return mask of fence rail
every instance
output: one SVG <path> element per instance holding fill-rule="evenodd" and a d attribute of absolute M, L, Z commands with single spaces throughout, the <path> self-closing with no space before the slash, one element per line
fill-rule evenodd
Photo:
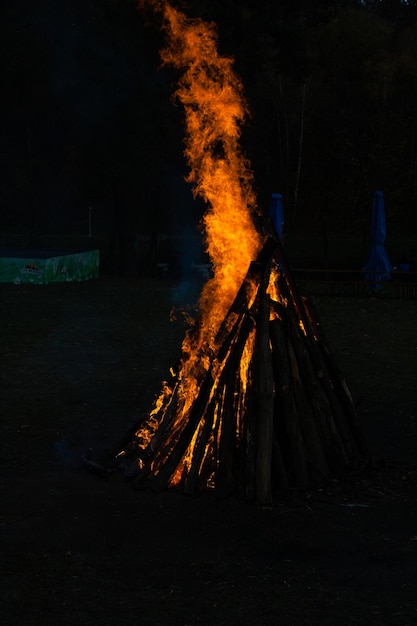
<path fill-rule="evenodd" d="M 301 291 L 307 294 L 318 295 L 347 296 L 359 296 L 380 295 L 384 297 L 411 299 L 417 298 L 417 271 L 392 271 L 388 280 L 372 283 L 365 279 L 365 271 L 357 270 L 338 270 L 297 268 L 293 270 L 296 281 Z"/>

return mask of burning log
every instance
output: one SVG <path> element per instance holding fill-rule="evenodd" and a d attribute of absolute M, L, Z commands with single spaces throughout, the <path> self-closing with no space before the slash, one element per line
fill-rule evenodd
<path fill-rule="evenodd" d="M 235 492 L 263 504 L 271 503 L 275 495 L 293 488 L 307 488 L 343 471 L 361 466 L 368 455 L 349 390 L 333 362 L 312 304 L 298 293 L 280 243 L 276 238 L 268 237 L 256 261 L 251 263 L 246 276 L 216 335 L 214 344 L 206 354 L 203 350 L 187 372 L 194 380 L 195 395 L 189 404 L 185 394 L 190 382 L 182 376 L 190 355 L 185 352 L 171 381 L 165 387 L 155 406 L 127 444 L 116 456 L 113 463 L 138 488 L 164 489 L 175 488 L 189 495 L 211 488 L 223 496 Z M 187 345 L 200 345 L 198 322 L 191 332 Z"/>

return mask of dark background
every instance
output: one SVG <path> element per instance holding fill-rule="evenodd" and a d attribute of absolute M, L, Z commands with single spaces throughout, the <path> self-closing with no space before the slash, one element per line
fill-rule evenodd
<path fill-rule="evenodd" d="M 186 168 L 182 154 L 183 129 L 181 108 L 171 99 L 175 77 L 169 68 L 159 69 L 159 50 L 163 44 L 157 18 L 139 13 L 133 0 L 3 0 L 0 11 L 0 64 L 1 122 L 0 145 L 0 243 L 33 246 L 47 243 L 47 237 L 88 238 L 90 209 L 94 243 L 106 241 L 111 253 L 107 264 L 120 273 L 136 273 L 132 250 L 145 240 L 151 263 L 159 254 L 155 243 L 160 235 L 193 239 L 203 209 L 183 180 Z M 287 232 L 326 232 L 367 233 L 373 190 L 384 189 L 389 233 L 408 233 L 416 231 L 417 166 L 417 2 L 394 0 L 374 2 L 343 1 L 191 0 L 172 3 L 192 17 L 198 16 L 218 24 L 220 54 L 234 56 L 236 70 L 242 79 L 252 115 L 243 131 L 242 144 L 254 170 L 260 207 L 266 211 L 272 191 L 284 195 Z M 187 243 L 190 258 L 196 256 Z"/>

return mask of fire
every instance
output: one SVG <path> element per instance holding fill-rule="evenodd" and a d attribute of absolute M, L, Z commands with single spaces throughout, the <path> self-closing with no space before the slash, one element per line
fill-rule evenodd
<path fill-rule="evenodd" d="M 241 128 L 247 114 L 241 81 L 233 70 L 233 60 L 220 56 L 217 50 L 217 35 L 215 26 L 198 19 L 191 19 L 175 9 L 167 2 L 149 0 L 148 4 L 161 13 L 167 45 L 161 53 L 162 62 L 182 71 L 175 94 L 183 106 L 185 115 L 185 155 L 189 168 L 188 180 L 193 186 L 194 194 L 202 197 L 208 206 L 203 220 L 206 246 L 214 268 L 214 277 L 206 284 L 201 295 L 199 305 L 202 317 L 201 346 L 212 345 L 215 333 L 226 313 L 247 271 L 250 261 L 255 258 L 262 245 L 262 238 L 254 226 L 253 215 L 257 210 L 256 198 L 253 189 L 253 176 L 240 147 Z"/>
<path fill-rule="evenodd" d="M 210 372 L 213 385 L 208 404 L 218 395 L 213 405 L 224 402 L 231 392 L 220 385 L 225 360 L 218 362 L 212 358 L 216 351 L 216 335 L 246 275 L 250 264 L 262 248 L 264 238 L 255 227 L 253 219 L 258 210 L 253 185 L 253 174 L 239 144 L 242 126 L 248 112 L 241 81 L 233 70 L 233 59 L 220 56 L 217 50 L 217 33 L 215 25 L 187 17 L 164 0 L 141 0 L 140 5 L 148 6 L 161 16 L 166 45 L 161 54 L 162 64 L 171 66 L 181 73 L 174 95 L 182 105 L 184 111 L 185 135 L 185 156 L 189 170 L 187 179 L 192 186 L 194 195 L 199 196 L 205 201 L 206 207 L 203 223 L 206 248 L 213 265 L 214 275 L 203 287 L 198 304 L 199 313 L 198 326 L 185 336 L 182 347 L 182 360 L 176 376 L 180 399 L 170 426 L 169 442 L 162 453 L 153 460 L 153 473 L 157 475 L 166 454 L 173 448 L 180 438 L 188 420 L 195 400 L 198 396 L 202 372 Z M 216 407 L 211 434 L 204 433 L 204 416 L 172 474 L 170 484 L 175 485 L 188 470 L 195 454 L 199 455 L 198 466 L 203 466 L 209 457 L 214 458 L 218 453 L 218 443 L 224 423 L 216 415 L 222 412 Z M 136 447 L 145 454 L 153 445 L 152 439 L 169 412 L 170 394 L 168 386 L 164 385 L 163 389 L 147 419 L 136 434 Z M 235 410 L 243 407 L 248 379 L 248 370 L 255 343 L 251 338 L 243 347 L 242 362 L 238 365 L 240 384 Z M 254 301 L 257 286 L 248 284 L 248 307 Z M 236 415 L 236 431 L 239 432 L 239 417 Z M 199 443 L 203 437 L 206 443 L 203 447 Z M 231 323 L 238 323 L 236 316 Z"/>
<path fill-rule="evenodd" d="M 149 485 L 156 489 L 179 485 L 187 495 L 213 486 L 218 493 L 227 494 L 237 489 L 246 497 L 270 505 L 275 486 L 287 490 L 291 484 L 304 487 L 319 476 L 325 477 L 337 457 L 343 463 L 360 458 L 359 449 L 365 449 L 358 429 L 356 441 L 346 441 L 347 424 L 355 424 L 354 406 L 337 371 L 331 366 L 328 348 L 322 343 L 314 310 L 307 300 L 299 296 L 280 242 L 273 232 L 264 237 L 255 228 L 256 199 L 253 190 L 252 174 L 239 146 L 241 128 L 246 112 L 241 83 L 233 71 L 233 60 L 218 56 L 216 28 L 199 20 L 189 19 L 164 0 L 141 0 L 161 16 L 167 44 L 161 54 L 163 61 L 182 72 L 175 95 L 184 107 L 186 132 L 185 151 L 193 193 L 202 197 L 207 205 L 204 221 L 205 243 L 214 266 L 214 277 L 206 283 L 199 300 L 199 317 L 183 341 L 181 359 L 134 438 L 116 457 L 117 466 L 141 486 Z M 267 233 L 270 227 L 260 217 L 256 219 Z"/>

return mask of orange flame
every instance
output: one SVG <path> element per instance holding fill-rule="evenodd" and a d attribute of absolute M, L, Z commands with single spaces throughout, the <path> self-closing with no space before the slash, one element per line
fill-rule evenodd
<path fill-rule="evenodd" d="M 149 4 L 162 14 L 167 46 L 161 53 L 162 62 L 182 71 L 175 94 L 184 107 L 186 136 L 185 143 L 185 154 L 189 168 L 188 181 L 192 183 L 194 194 L 203 198 L 207 204 L 207 210 L 203 219 L 206 245 L 214 268 L 214 277 L 206 283 L 200 298 L 199 307 L 203 317 L 201 341 L 201 346 L 211 345 L 215 333 L 234 297 L 247 271 L 250 261 L 255 258 L 262 244 L 262 238 L 254 227 L 253 214 L 257 209 L 256 198 L 253 189 L 253 175 L 239 145 L 242 124 L 247 114 L 241 81 L 233 71 L 233 60 L 219 55 L 217 51 L 217 32 L 214 24 L 208 24 L 199 19 L 191 19 L 175 9 L 167 2 L 149 0 Z"/>
<path fill-rule="evenodd" d="M 192 332 L 185 337 L 182 348 L 182 362 L 178 372 L 179 403 L 171 430 L 171 441 L 179 436 L 198 392 L 201 373 L 210 370 L 214 383 L 212 393 L 225 394 L 217 387 L 223 366 L 211 358 L 215 351 L 215 336 L 245 277 L 251 261 L 256 258 L 263 244 L 263 238 L 255 227 L 253 218 L 258 209 L 253 186 L 253 174 L 239 144 L 242 125 L 247 113 L 241 81 L 234 72 L 232 59 L 220 56 L 217 51 L 217 34 L 215 25 L 206 23 L 199 19 L 192 19 L 175 9 L 166 0 L 141 0 L 140 4 L 150 8 L 161 15 L 167 45 L 161 53 L 163 64 L 170 65 L 181 72 L 175 95 L 183 106 L 185 117 L 185 155 L 189 169 L 187 180 L 193 185 L 193 193 L 204 200 L 207 206 L 203 222 L 206 248 L 213 265 L 214 275 L 204 286 L 199 301 L 198 333 Z M 154 416 L 160 412 L 160 407 L 169 402 L 169 392 L 165 386 L 145 424 L 136 433 L 137 441 L 148 444 L 157 427 Z M 203 428 L 201 423 L 171 479 L 170 485 L 177 484 L 188 471 L 197 441 Z M 220 419 L 215 416 L 213 429 L 208 437 L 205 450 L 199 453 L 203 465 L 208 455 L 215 456 L 221 427 Z M 253 350 L 253 335 L 244 350 L 244 360 L 240 366 L 241 392 L 242 404 L 246 392 L 248 364 Z M 153 470 L 157 475 L 159 461 L 155 461 Z"/>

